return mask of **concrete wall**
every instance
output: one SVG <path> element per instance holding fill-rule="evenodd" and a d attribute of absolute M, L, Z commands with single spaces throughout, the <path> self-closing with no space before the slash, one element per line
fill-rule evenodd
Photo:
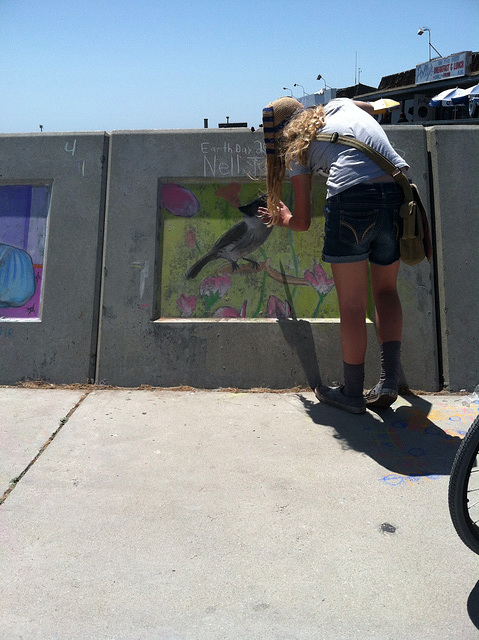
<path fill-rule="evenodd" d="M 403 330 L 402 361 L 404 382 L 414 389 L 435 390 L 441 388 L 440 365 L 437 343 L 436 302 L 435 298 L 434 275 L 435 264 L 434 260 L 429 263 L 425 259 L 421 264 L 411 267 L 402 264 L 400 268 L 398 286 L 403 308 Z M 426 140 L 426 132 L 424 127 L 413 125 L 405 126 L 388 126 L 384 128 L 394 147 L 410 164 L 409 176 L 418 187 L 431 223 L 430 178 Z"/>
<path fill-rule="evenodd" d="M 113 132 L 111 136 L 103 304 L 97 380 L 107 384 L 128 385 L 148 384 L 157 386 L 244 387 L 264 386 L 278 388 L 340 380 L 342 375 L 338 317 L 319 320 L 286 321 L 258 320 L 185 320 L 157 319 L 160 311 L 156 306 L 158 282 L 156 277 L 161 265 L 161 213 L 158 203 L 158 180 L 173 178 L 180 183 L 184 180 L 206 181 L 217 180 L 245 182 L 261 175 L 264 160 L 261 132 L 205 130 L 201 132 Z M 402 267 L 401 285 L 406 320 L 404 347 L 404 381 L 413 388 L 438 389 L 439 384 L 431 268 L 427 263 L 416 268 Z M 402 127 L 388 132 L 397 149 L 411 160 L 416 180 L 427 199 L 427 159 L 424 128 L 420 127 Z M 367 357 L 367 385 L 375 383 L 379 371 L 378 350 L 373 323 L 369 327 L 369 347 Z"/>
<path fill-rule="evenodd" d="M 441 334 L 440 346 L 445 385 L 452 391 L 464 389 L 473 390 L 479 383 L 479 266 L 477 260 L 479 244 L 479 126 L 436 126 L 427 129 L 427 142 L 431 159 L 432 181 L 434 188 L 435 227 L 437 250 L 437 285 Z"/>
<path fill-rule="evenodd" d="M 160 288 L 165 275 L 165 213 L 161 206 L 162 183 L 206 185 L 238 183 L 242 189 L 257 183 L 260 192 L 264 161 L 262 132 L 211 129 L 192 131 L 158 131 L 75 134 L 41 134 L 0 137 L 1 185 L 49 183 L 51 194 L 44 271 L 42 311 L 36 320 L 0 317 L 1 366 L 0 383 L 11 384 L 23 379 L 40 379 L 61 383 L 92 381 L 121 386 L 153 385 L 167 386 L 284 388 L 342 379 L 338 317 L 334 314 L 333 291 L 319 316 L 279 321 L 265 317 L 228 318 L 182 318 L 162 317 Z M 385 127 L 393 144 L 411 163 L 411 174 L 432 214 L 431 223 L 438 241 L 433 262 L 413 267 L 401 266 L 399 286 L 404 309 L 403 382 L 418 390 L 439 390 L 444 380 L 451 390 L 476 387 L 477 356 L 470 356 L 477 339 L 478 320 L 474 308 L 478 287 L 474 259 L 477 235 L 477 157 L 479 127 L 440 127 L 428 129 L 413 125 Z M 378 350 L 373 321 L 369 324 L 366 385 L 374 385 L 379 371 Z M 468 225 L 458 225 L 452 210 L 468 221 Z M 320 215 L 315 237 L 321 242 Z"/>
<path fill-rule="evenodd" d="M 39 134 L 29 135 L 0 135 L 0 186 L 45 184 L 51 186 L 51 199 L 46 232 L 43 272 L 44 276 L 40 314 L 34 319 L 5 317 L 7 310 L 0 308 L 0 335 L 1 349 L 0 384 L 12 384 L 25 379 L 42 379 L 58 383 L 86 382 L 94 379 L 99 306 L 100 264 L 101 256 L 108 147 L 108 135 L 101 133 Z"/>

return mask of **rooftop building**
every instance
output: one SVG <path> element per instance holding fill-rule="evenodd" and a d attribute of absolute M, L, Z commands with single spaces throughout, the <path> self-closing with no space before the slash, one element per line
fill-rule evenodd
<path fill-rule="evenodd" d="M 479 83 L 479 52 L 465 51 L 442 58 L 436 58 L 418 65 L 414 68 L 382 77 L 378 88 L 360 84 L 338 89 L 325 89 L 319 92 L 304 96 L 299 100 L 306 106 L 312 106 L 316 104 L 324 104 L 334 97 L 344 97 L 367 101 L 372 101 L 382 98 L 388 98 L 400 102 L 400 107 L 379 117 L 382 124 L 410 123 L 435 124 L 444 123 L 451 124 L 455 123 L 460 124 L 477 123 L 478 109 L 470 109 L 468 104 L 451 106 L 430 106 L 430 99 L 446 89 L 468 88 Z"/>

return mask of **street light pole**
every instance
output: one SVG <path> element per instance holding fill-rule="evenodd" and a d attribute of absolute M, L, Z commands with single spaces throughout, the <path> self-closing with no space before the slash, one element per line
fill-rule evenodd
<path fill-rule="evenodd" d="M 303 86 L 297 83 L 294 83 L 294 86 L 297 87 L 297 86 L 301 87 L 303 92 L 303 96 L 307 95 L 306 94 Z"/>
<path fill-rule="evenodd" d="M 422 27 L 418 29 L 417 35 L 421 36 L 426 30 L 428 33 L 428 42 L 429 50 L 428 48 L 429 54 L 429 62 L 432 58 L 431 57 L 431 48 L 437 53 L 439 57 L 443 57 L 441 55 L 437 50 L 431 43 L 430 34 L 430 29 L 426 27 Z"/>
<path fill-rule="evenodd" d="M 323 80 L 323 81 L 325 85 L 325 91 L 328 87 L 328 85 L 327 85 L 325 80 L 320 73 L 319 75 L 318 73 L 317 80 Z"/>
<path fill-rule="evenodd" d="M 283 87 L 283 90 L 286 90 L 291 92 L 291 97 L 295 97 L 293 95 L 293 93 L 291 89 L 287 87 Z"/>

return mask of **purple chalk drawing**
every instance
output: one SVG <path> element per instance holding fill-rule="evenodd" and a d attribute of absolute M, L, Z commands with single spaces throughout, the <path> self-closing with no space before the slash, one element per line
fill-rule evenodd
<path fill-rule="evenodd" d="M 190 218 L 196 215 L 200 209 L 200 205 L 198 200 L 194 194 L 188 189 L 180 185 L 173 183 L 166 183 L 161 185 L 161 206 L 175 216 Z"/>

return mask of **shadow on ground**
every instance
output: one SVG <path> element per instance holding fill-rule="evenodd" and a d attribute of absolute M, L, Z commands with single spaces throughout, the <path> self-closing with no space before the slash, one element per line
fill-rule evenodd
<path fill-rule="evenodd" d="M 301 394 L 298 395 L 307 413 L 316 424 L 330 426 L 335 430 L 334 437 L 340 440 L 344 449 L 351 449 L 365 453 L 385 468 L 404 476 L 449 475 L 458 448 L 461 442 L 461 437 L 449 435 L 428 418 L 432 405 L 423 398 L 416 396 L 406 396 L 411 406 L 403 406 L 357 415 L 350 414 L 339 409 L 308 399 Z"/>
<path fill-rule="evenodd" d="M 467 603 L 467 610 L 471 621 L 479 630 L 479 583 L 478 581 L 472 590 Z"/>

